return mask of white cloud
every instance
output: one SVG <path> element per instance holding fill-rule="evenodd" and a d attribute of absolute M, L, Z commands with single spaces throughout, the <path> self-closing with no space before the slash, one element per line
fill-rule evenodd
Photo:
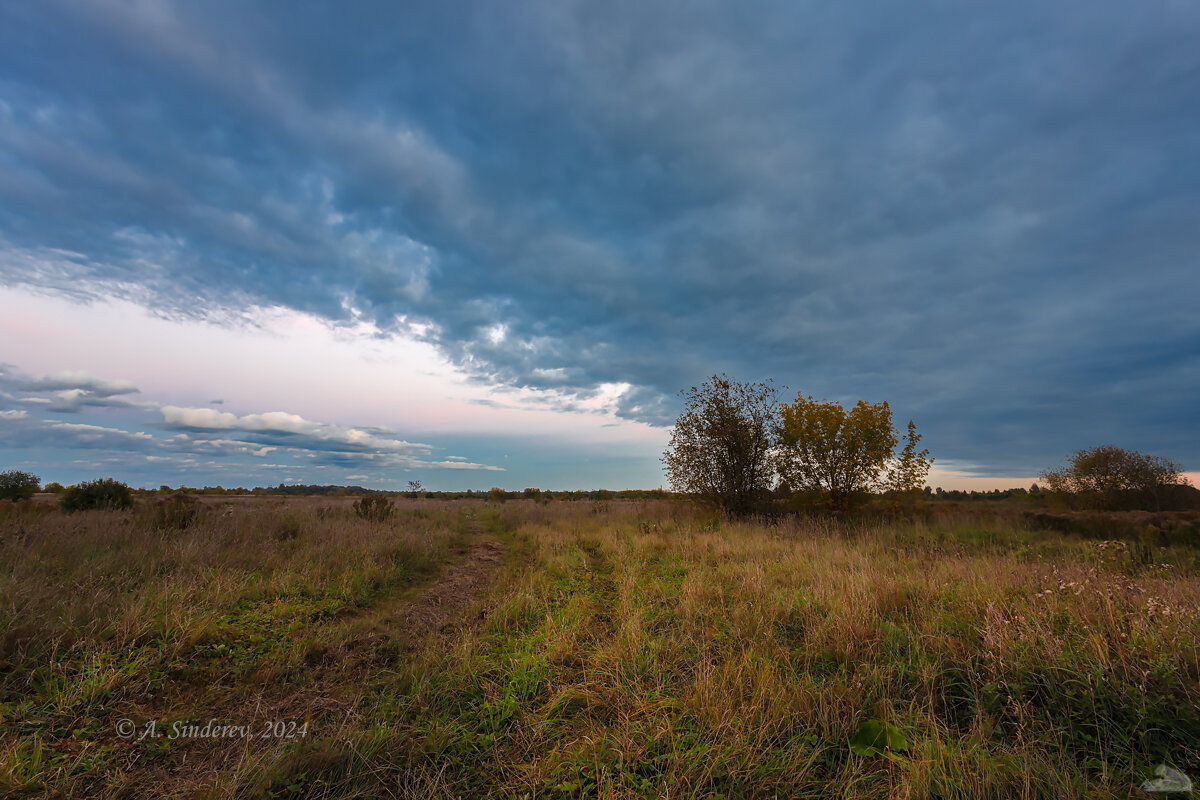
<path fill-rule="evenodd" d="M 132 381 L 119 379 L 113 380 L 99 378 L 85 371 L 65 370 L 33 378 L 25 382 L 23 388 L 27 390 L 63 390 L 68 392 L 85 393 L 99 397 L 136 393 L 140 391 Z"/>
<path fill-rule="evenodd" d="M 382 437 L 358 428 L 349 428 L 308 420 L 296 414 L 278 411 L 238 416 L 229 412 L 222 412 L 209 408 L 189 408 L 167 405 L 160 409 L 165 424 L 170 427 L 207 430 L 235 430 L 260 433 L 274 433 L 301 436 L 354 449 L 385 452 L 428 452 L 433 449 L 431 445 L 409 442 L 397 439 Z"/>

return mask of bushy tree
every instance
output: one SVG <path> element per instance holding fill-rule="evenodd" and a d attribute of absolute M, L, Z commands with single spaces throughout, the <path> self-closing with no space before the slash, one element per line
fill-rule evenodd
<path fill-rule="evenodd" d="M 123 510 L 133 507 L 133 492 L 127 484 L 111 479 L 99 479 L 68 487 L 61 493 L 59 502 L 62 509 L 68 512 L 83 510 Z"/>
<path fill-rule="evenodd" d="M 1065 466 L 1055 470 L 1044 471 L 1041 475 L 1048 491 L 1073 498 L 1077 503 L 1103 510 L 1119 508 L 1130 497 L 1139 504 L 1154 507 L 1157 511 L 1161 506 L 1161 493 L 1168 487 L 1185 485 L 1181 465 L 1160 457 L 1148 455 L 1110 445 L 1103 445 L 1087 449 L 1076 451 Z"/>
<path fill-rule="evenodd" d="M 922 436 L 916 432 L 915 422 L 909 420 L 904 440 L 905 444 L 900 454 L 890 466 L 887 481 L 887 487 L 890 491 L 902 494 L 910 494 L 918 492 L 925 486 L 925 482 L 933 462 L 928 449 L 916 450 Z"/>
<path fill-rule="evenodd" d="M 15 470 L 0 473 L 0 499 L 17 501 L 31 498 L 38 490 L 40 486 L 40 477 L 31 473 Z"/>
<path fill-rule="evenodd" d="M 730 516 L 747 515 L 758 509 L 774 483 L 774 474 L 770 457 L 778 420 L 777 390 L 772 383 L 742 383 L 721 375 L 715 375 L 701 385 L 684 392 L 684 409 L 676 421 L 669 444 L 662 458 L 672 490 L 695 495 Z"/>
<path fill-rule="evenodd" d="M 888 402 L 870 403 L 861 400 L 848 411 L 835 401 L 819 400 L 799 394 L 794 402 L 781 407 L 776 463 L 780 476 L 792 488 L 821 494 L 832 508 L 838 511 L 850 510 L 858 497 L 872 491 L 916 492 L 921 489 L 932 463 L 928 450 L 916 450 L 920 437 L 910 419 L 904 448 L 897 458 L 894 454 L 899 438 Z"/>
<path fill-rule="evenodd" d="M 794 402 L 782 406 L 777 463 L 780 475 L 792 488 L 820 492 L 834 509 L 844 511 L 851 507 L 857 495 L 873 490 L 885 488 L 884 471 L 898 441 L 892 421 L 892 414 L 888 403 L 868 403 L 861 400 L 848 412 L 836 401 L 818 401 L 800 393 Z"/>
<path fill-rule="evenodd" d="M 1161 511 L 1162 493 L 1170 487 L 1189 485 L 1187 480 L 1182 475 L 1182 465 L 1162 457 L 1147 455 L 1135 452 L 1131 454 L 1130 469 L 1130 482 L 1132 487 L 1142 494 L 1143 500 L 1147 505 L 1152 504 L 1155 511 Z"/>

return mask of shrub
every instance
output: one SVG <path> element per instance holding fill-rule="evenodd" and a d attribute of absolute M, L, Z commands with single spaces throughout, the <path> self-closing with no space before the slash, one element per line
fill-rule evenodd
<path fill-rule="evenodd" d="M 1070 505 L 1101 510 L 1132 508 L 1161 511 L 1165 499 L 1169 508 L 1172 495 L 1178 495 L 1181 488 L 1189 486 L 1181 465 L 1161 457 L 1148 455 L 1108 445 L 1078 451 L 1071 456 L 1066 467 L 1043 472 L 1041 476 L 1050 492 L 1056 494 Z"/>
<path fill-rule="evenodd" d="M 386 495 L 378 494 L 370 494 L 364 496 L 353 504 L 354 512 L 360 517 L 372 521 L 382 522 L 390 518 L 395 510 L 393 503 Z"/>
<path fill-rule="evenodd" d="M 131 488 L 124 483 L 108 478 L 81 483 L 67 488 L 61 493 L 60 506 L 64 512 L 101 509 L 108 510 L 124 510 L 133 507 L 133 497 Z"/>
<path fill-rule="evenodd" d="M 274 537 L 280 541 L 288 541 L 298 537 L 305 531 L 305 521 L 302 516 L 290 513 L 279 517 L 276 524 L 274 532 Z"/>
<path fill-rule="evenodd" d="M 155 528 L 164 529 L 185 530 L 195 523 L 200 515 L 200 506 L 195 497 L 178 491 L 167 499 L 156 503 L 153 510 L 153 524 Z"/>
<path fill-rule="evenodd" d="M 17 501 L 29 499 L 38 491 L 40 484 L 39 477 L 31 473 L 14 470 L 0 473 L 0 499 Z"/>

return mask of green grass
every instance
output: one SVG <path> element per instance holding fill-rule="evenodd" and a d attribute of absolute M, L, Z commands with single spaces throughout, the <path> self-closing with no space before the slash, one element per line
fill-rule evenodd
<path fill-rule="evenodd" d="M 355 517 L 346 501 L 292 499 L 207 504 L 199 521 L 184 531 L 158 531 L 140 514 L 9 514 L 0 533 L 0 781 L 31 796 L 388 797 L 1128 797 L 1158 762 L 1200 776 L 1200 563 L 1195 549 L 1079 538 L 963 511 L 911 520 L 846 523 L 792 519 L 777 525 L 726 523 L 672 503 L 400 502 L 395 517 L 375 524 Z M 486 591 L 459 610 L 451 627 L 401 647 L 406 608 L 453 569 L 472 542 L 501 541 L 506 555 Z M 114 735 L 121 719 L 308 722 L 307 735 L 289 740 L 129 742 Z"/>

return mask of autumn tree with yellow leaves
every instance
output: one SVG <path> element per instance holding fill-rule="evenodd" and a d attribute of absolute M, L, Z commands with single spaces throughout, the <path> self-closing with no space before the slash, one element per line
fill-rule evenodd
<path fill-rule="evenodd" d="M 839 402 L 815 399 L 799 394 L 794 402 L 782 405 L 777 429 L 776 470 L 790 488 L 821 493 L 835 511 L 849 511 L 858 499 L 869 492 L 889 491 L 905 493 L 921 490 L 932 462 L 928 450 L 916 450 L 920 437 L 913 422 L 909 421 L 904 448 L 897 457 L 895 449 L 900 440 L 888 402 L 870 403 L 861 400 L 847 412 Z"/>

